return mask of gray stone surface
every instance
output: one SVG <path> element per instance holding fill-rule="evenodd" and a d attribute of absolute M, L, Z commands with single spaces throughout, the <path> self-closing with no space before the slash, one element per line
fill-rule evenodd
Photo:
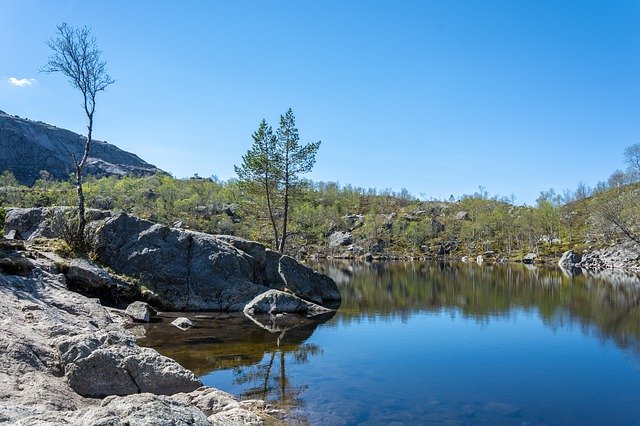
<path fill-rule="evenodd" d="M 329 236 L 329 247 L 335 248 L 343 246 L 349 246 L 353 241 L 351 234 L 348 232 L 337 231 Z"/>
<path fill-rule="evenodd" d="M 68 180 L 70 174 L 73 170 L 72 152 L 80 159 L 86 138 L 83 136 L 45 123 L 17 117 L 0 111 L 0 170 L 10 170 L 21 184 L 32 185 L 40 176 L 40 170 L 46 170 L 55 180 Z M 86 167 L 86 173 L 96 175 L 147 175 L 161 172 L 156 167 L 145 162 L 134 154 L 122 150 L 106 142 L 94 140 L 92 146 L 89 160 Z"/>
<path fill-rule="evenodd" d="M 640 272 L 640 246 L 630 241 L 624 241 L 599 250 L 593 250 L 584 254 L 581 260 L 576 266 L 586 269 L 598 271 L 608 269 L 622 269 L 634 272 Z"/>
<path fill-rule="evenodd" d="M 203 425 L 218 422 L 232 421 L 263 423 L 262 410 L 258 405 L 250 406 L 211 388 L 203 387 L 190 371 L 152 349 L 138 347 L 133 337 L 97 301 L 67 290 L 64 275 L 54 272 L 57 266 L 52 262 L 46 264 L 48 257 L 43 253 L 29 253 L 37 259 L 27 277 L 0 273 L 0 424 L 35 425 L 69 424 L 88 425 L 165 425 Z"/>
<path fill-rule="evenodd" d="M 537 254 L 533 253 L 529 253 L 525 255 L 523 259 L 523 263 L 528 264 L 533 264 L 537 258 L 538 256 Z"/>
<path fill-rule="evenodd" d="M 76 287 L 89 289 L 94 288 L 110 287 L 115 285 L 107 271 L 95 263 L 87 259 L 77 258 L 68 262 L 65 274 L 66 279 L 73 282 Z"/>
<path fill-rule="evenodd" d="M 571 250 L 565 251 L 558 262 L 559 266 L 566 268 L 573 268 L 576 264 L 580 263 L 582 259 L 582 255 Z"/>
<path fill-rule="evenodd" d="M 156 310 L 154 309 L 145 302 L 139 301 L 135 301 L 127 306 L 125 311 L 134 321 L 147 323 L 150 322 L 151 318 L 157 314 Z"/>
<path fill-rule="evenodd" d="M 117 273 L 127 275 L 137 280 L 151 292 L 144 299 L 165 310 L 186 311 L 208 310 L 213 311 L 242 311 L 246 303 L 271 288 L 282 290 L 286 288 L 300 297 L 324 305 L 340 301 L 340 293 L 335 282 L 288 257 L 267 249 L 259 243 L 230 236 L 217 236 L 181 229 L 172 228 L 124 214 L 113 216 L 108 212 L 91 211 L 92 220 L 87 224 L 87 238 L 100 263 L 107 266 Z M 32 239 L 36 236 L 56 236 L 55 223 L 49 219 L 59 213 L 56 209 L 37 208 L 33 209 L 10 209 L 4 232 L 13 230 L 22 239 Z M 70 283 L 78 279 L 86 281 L 88 285 L 78 286 L 78 291 L 107 300 L 110 296 L 91 291 L 93 287 L 108 288 L 111 284 L 98 265 L 91 262 L 74 262 Z M 112 278 L 119 293 L 113 299 L 119 303 L 139 296 L 124 282 Z"/>
<path fill-rule="evenodd" d="M 328 312 L 331 310 L 302 299 L 292 294 L 277 290 L 270 290 L 257 296 L 245 306 L 244 310 L 245 314 L 250 315 L 262 313 L 274 314 L 291 312 L 300 313 L 311 315 L 319 314 Z"/>
<path fill-rule="evenodd" d="M 279 264 L 278 271 L 286 288 L 296 295 L 302 298 L 318 304 L 326 304 L 331 301 L 341 300 L 340 292 L 335 282 L 330 278 L 325 275 L 315 272 L 314 270 L 299 263 L 289 256 L 282 256 L 279 260 Z"/>
<path fill-rule="evenodd" d="M 193 322 L 189 319 L 185 317 L 179 317 L 170 323 L 172 324 L 172 325 L 182 330 L 186 330 L 194 326 Z"/>

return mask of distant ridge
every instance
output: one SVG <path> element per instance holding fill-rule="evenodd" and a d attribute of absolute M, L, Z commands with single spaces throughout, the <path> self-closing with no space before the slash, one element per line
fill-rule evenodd
<path fill-rule="evenodd" d="M 46 170 L 54 180 L 67 180 L 74 167 L 71 156 L 73 152 L 79 159 L 82 155 L 85 141 L 85 136 L 42 122 L 19 117 L 0 111 L 0 172 L 11 171 L 19 182 L 26 185 L 32 185 L 40 176 L 40 170 Z M 114 145 L 101 141 L 93 140 L 90 155 L 86 168 L 88 174 L 99 176 L 151 175 L 162 171 L 133 154 L 122 150 Z"/>

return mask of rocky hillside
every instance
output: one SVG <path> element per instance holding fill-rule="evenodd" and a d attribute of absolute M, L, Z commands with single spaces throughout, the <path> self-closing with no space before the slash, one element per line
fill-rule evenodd
<path fill-rule="evenodd" d="M 10 115 L 0 110 L 0 172 L 11 171 L 20 183 L 31 186 L 40 176 L 40 170 L 46 170 L 55 180 L 66 180 L 74 169 L 71 154 L 81 157 L 85 141 L 85 136 L 41 122 Z M 134 154 L 124 151 L 109 143 L 95 140 L 93 144 L 87 168 L 87 173 L 99 176 L 151 175 L 161 170 L 144 161 Z"/>

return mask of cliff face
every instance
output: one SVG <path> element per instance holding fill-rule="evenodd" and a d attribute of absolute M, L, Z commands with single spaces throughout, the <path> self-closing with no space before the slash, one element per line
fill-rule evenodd
<path fill-rule="evenodd" d="M 11 171 L 21 184 L 31 185 L 39 178 L 41 170 L 46 170 L 55 180 L 66 180 L 73 171 L 73 162 L 71 154 L 75 154 L 77 158 L 81 158 L 86 137 L 45 123 L 9 115 L 0 110 L 0 172 Z M 86 173 L 99 176 L 112 175 L 150 175 L 162 170 L 144 161 L 134 154 L 122 150 L 106 142 L 93 140 L 89 159 L 86 169 Z"/>

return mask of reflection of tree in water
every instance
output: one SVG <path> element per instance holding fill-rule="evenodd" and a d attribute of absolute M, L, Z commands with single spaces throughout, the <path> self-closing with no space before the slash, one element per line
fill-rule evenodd
<path fill-rule="evenodd" d="M 514 309 L 535 310 L 549 327 L 555 328 L 577 323 L 585 330 L 604 339 L 612 339 L 621 348 L 632 348 L 640 355 L 640 280 L 638 276 L 612 271 L 593 273 L 520 265 L 483 265 L 437 262 L 381 262 L 368 264 L 335 262 L 320 262 L 310 266 L 332 276 L 352 277 L 340 285 L 343 297 L 340 311 L 329 325 L 361 321 L 367 318 L 408 318 L 415 313 L 450 309 L 482 322 L 511 315 Z"/>
<path fill-rule="evenodd" d="M 245 390 L 241 396 L 245 398 L 257 398 L 286 407 L 296 407 L 304 405 L 300 395 L 309 385 L 294 386 L 287 376 L 286 369 L 287 359 L 295 364 L 307 364 L 311 356 L 322 354 L 322 349 L 314 344 L 305 343 L 290 351 L 286 351 L 278 346 L 274 347 L 270 354 L 260 363 L 247 367 L 238 368 L 234 370 L 234 383 L 238 385 L 253 385 Z"/>

